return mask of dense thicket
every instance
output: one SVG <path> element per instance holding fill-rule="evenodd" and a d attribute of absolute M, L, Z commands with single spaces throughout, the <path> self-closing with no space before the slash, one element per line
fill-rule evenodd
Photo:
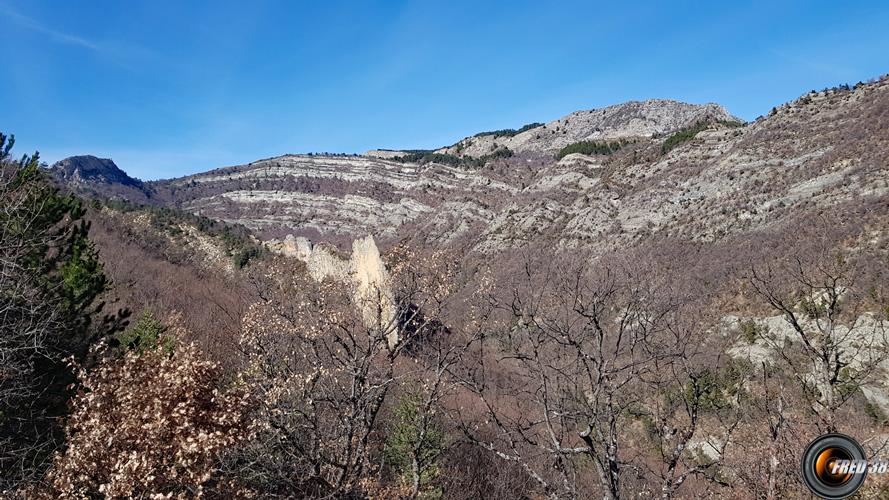
<path fill-rule="evenodd" d="M 739 127 L 745 125 L 741 122 L 733 121 L 717 120 L 719 121 L 701 121 L 689 126 L 683 128 L 669 136 L 662 145 L 661 151 L 664 154 L 684 143 L 689 141 L 695 137 L 698 133 L 716 124 L 731 128 Z"/>
<path fill-rule="evenodd" d="M 581 141 L 564 147 L 557 152 L 556 158 L 561 159 L 569 154 L 578 153 L 588 155 L 607 155 L 615 152 L 621 149 L 626 144 L 622 141 L 614 141 L 610 142 L 604 141 Z"/>
<path fill-rule="evenodd" d="M 502 129 L 477 133 L 472 137 L 477 137 L 489 135 L 493 135 L 494 138 L 505 137 L 511 137 L 532 129 L 540 127 L 544 125 L 543 123 L 535 122 L 524 125 L 518 129 Z"/>
<path fill-rule="evenodd" d="M 444 153 L 437 153 L 430 151 L 422 151 L 408 152 L 407 154 L 393 158 L 396 161 L 408 163 L 437 163 L 466 168 L 478 168 L 483 166 L 488 162 L 500 158 L 508 158 L 513 156 L 513 152 L 509 149 L 504 147 L 487 154 L 478 157 L 466 156 L 460 156 Z"/>
<path fill-rule="evenodd" d="M 67 386 L 75 380 L 66 360 L 86 361 L 89 347 L 96 338 L 119 327 L 120 316 L 106 316 L 97 324 L 92 320 L 103 308 L 95 301 L 108 284 L 92 244 L 87 237 L 88 224 L 82 220 L 84 209 L 80 200 L 73 196 L 63 194 L 42 177 L 37 153 L 14 161 L 10 156 L 14 138 L 0 134 L 0 491 L 31 480 L 41 472 L 51 453 L 63 443 L 59 421 L 66 413 L 66 403 L 72 393 Z"/>

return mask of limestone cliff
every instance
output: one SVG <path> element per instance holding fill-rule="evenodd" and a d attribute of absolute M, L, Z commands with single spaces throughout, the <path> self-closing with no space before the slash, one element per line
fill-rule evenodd
<path fill-rule="evenodd" d="M 350 259 L 345 259 L 331 246 L 324 244 L 313 245 L 307 238 L 289 235 L 282 240 L 273 240 L 267 243 L 267 247 L 274 252 L 296 258 L 306 263 L 309 274 L 317 281 L 330 279 L 349 284 L 353 292 L 352 300 L 362 316 L 363 321 L 368 330 L 383 332 L 391 348 L 398 342 L 398 329 L 395 302 L 391 287 L 390 279 L 375 241 L 371 235 L 353 241 Z"/>

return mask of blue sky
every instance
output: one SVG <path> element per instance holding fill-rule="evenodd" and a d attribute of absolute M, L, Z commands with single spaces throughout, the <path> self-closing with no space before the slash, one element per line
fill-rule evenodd
<path fill-rule="evenodd" d="M 373 148 L 430 148 L 448 144 L 475 132 L 551 120 L 578 109 L 594 108 L 633 99 L 662 98 L 719 103 L 748 121 L 809 90 L 871 78 L 889 72 L 889 2 L 627 2 L 461 1 L 250 2 L 144 1 L 0 1 L 0 131 L 16 133 L 18 153 L 37 150 L 50 162 L 75 153 L 111 157 L 127 172 L 143 179 L 166 178 L 281 154 L 313 151 L 358 152 Z"/>

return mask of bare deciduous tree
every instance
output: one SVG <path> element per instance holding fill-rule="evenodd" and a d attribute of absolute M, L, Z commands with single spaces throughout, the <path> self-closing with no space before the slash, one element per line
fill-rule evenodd
<path fill-rule="evenodd" d="M 498 303 L 504 314 L 501 320 L 495 359 L 466 384 L 479 396 L 492 438 L 469 419 L 462 424 L 468 438 L 503 459 L 520 464 L 548 496 L 573 498 L 583 494 L 587 473 L 594 473 L 603 498 L 620 498 L 625 476 L 641 477 L 645 457 L 626 443 L 627 431 L 635 413 L 647 405 L 651 381 L 668 374 L 673 362 L 682 359 L 681 345 L 689 340 L 684 330 L 671 328 L 678 304 L 655 293 L 655 287 L 631 275 L 620 275 L 606 268 L 599 270 L 553 262 L 538 264 L 528 261 L 508 300 Z M 665 488 L 672 492 L 681 485 L 680 475 L 702 470 L 704 466 L 677 473 L 676 468 L 694 431 L 698 418 L 694 403 L 687 408 L 693 420 L 670 456 Z"/>
<path fill-rule="evenodd" d="M 438 255 L 423 259 L 408 255 L 395 255 L 387 284 L 357 294 L 351 283 L 327 279 L 319 283 L 310 278 L 304 270 L 275 268 L 275 274 L 266 275 L 260 301 L 249 310 L 244 321 L 242 345 L 249 360 L 244 379 L 262 401 L 259 417 L 265 429 L 236 465 L 257 481 L 276 484 L 282 494 L 324 495 L 367 490 L 382 442 L 380 415 L 391 395 L 408 374 L 415 380 L 422 372 L 415 363 L 425 337 L 446 333 L 437 319 L 442 306 L 452 292 L 451 283 L 455 266 Z M 442 374 L 460 353 L 446 349 L 434 353 L 430 376 L 424 388 L 423 417 L 443 395 Z M 416 463 L 412 491 L 417 494 L 420 464 Z"/>
<path fill-rule="evenodd" d="M 837 414 L 844 405 L 882 371 L 881 365 L 889 353 L 884 319 L 865 312 L 870 298 L 858 288 L 858 272 L 854 263 L 839 255 L 829 255 L 806 262 L 797 257 L 781 265 L 752 270 L 749 282 L 755 292 L 783 317 L 793 334 L 789 339 L 794 348 L 787 348 L 784 337 L 767 336 L 763 337 L 781 358 L 798 384 L 806 389 L 805 393 L 810 407 L 817 416 L 822 431 L 837 431 Z"/>

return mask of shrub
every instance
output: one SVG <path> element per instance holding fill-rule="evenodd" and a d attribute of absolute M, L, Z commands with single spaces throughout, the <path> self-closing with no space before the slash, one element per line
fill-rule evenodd
<path fill-rule="evenodd" d="M 867 401 L 864 406 L 864 411 L 866 415 L 870 418 L 874 425 L 881 426 L 885 426 L 889 420 L 886 415 L 884 411 L 877 405 Z"/>
<path fill-rule="evenodd" d="M 739 394 L 744 395 L 742 382 L 745 368 L 742 363 L 730 362 L 724 366 L 714 370 L 707 369 L 698 374 L 693 381 L 688 383 L 685 388 L 685 396 L 687 402 L 692 400 L 694 391 L 698 392 L 698 403 L 701 411 L 708 412 L 716 412 L 730 407 L 733 401 Z"/>
<path fill-rule="evenodd" d="M 667 138 L 662 147 L 662 154 L 664 154 L 684 143 L 691 140 L 700 132 L 709 127 L 709 122 L 699 122 L 691 126 L 681 129 Z"/>
<path fill-rule="evenodd" d="M 474 135 L 473 137 L 492 135 L 496 138 L 503 137 L 511 137 L 529 130 L 543 126 L 543 123 L 534 122 L 525 125 L 518 129 L 502 129 L 498 130 L 481 132 Z"/>
<path fill-rule="evenodd" d="M 740 323 L 741 336 L 748 344 L 752 344 L 759 338 L 763 337 L 768 331 L 768 327 L 758 324 L 752 320 L 748 320 Z"/>
<path fill-rule="evenodd" d="M 241 248 L 234 253 L 233 262 L 236 268 L 240 269 L 244 267 L 252 260 L 261 256 L 263 251 L 259 247 L 251 245 Z"/>
<path fill-rule="evenodd" d="M 600 141 L 580 141 L 564 147 L 556 154 L 556 159 L 561 159 L 570 154 L 577 153 L 588 155 L 608 155 L 619 150 L 625 145 L 625 141 L 616 141 L 612 142 Z"/>
<path fill-rule="evenodd" d="M 215 485 L 230 495 L 238 491 L 235 485 L 219 476 L 217 462 L 220 454 L 250 435 L 250 427 L 247 417 L 248 399 L 238 392 L 221 392 L 216 386 L 219 370 L 215 364 L 201 360 L 194 346 L 186 346 L 169 355 L 162 350 L 145 351 L 141 356 L 129 351 L 123 359 L 111 359 L 89 374 L 80 374 L 84 390 L 73 401 L 73 413 L 66 426 L 68 449 L 57 457 L 49 473 L 47 494 L 75 498 L 174 496 L 200 497 L 207 493 L 208 486 Z"/>
<path fill-rule="evenodd" d="M 167 330 L 166 326 L 156 319 L 150 310 L 144 310 L 134 325 L 122 332 L 118 333 L 115 337 L 122 347 L 128 350 L 132 350 L 140 354 L 148 350 L 153 350 L 160 347 L 166 352 L 171 354 L 173 347 L 173 338 L 163 335 Z"/>
<path fill-rule="evenodd" d="M 393 422 L 391 431 L 386 442 L 385 452 L 390 464 L 408 485 L 415 480 L 420 490 L 428 489 L 430 485 L 439 475 L 438 458 L 445 449 L 443 432 L 428 420 L 432 417 L 424 412 L 421 396 L 414 393 L 409 393 L 401 398 L 393 413 Z M 430 492 L 433 496 L 436 492 Z"/>

